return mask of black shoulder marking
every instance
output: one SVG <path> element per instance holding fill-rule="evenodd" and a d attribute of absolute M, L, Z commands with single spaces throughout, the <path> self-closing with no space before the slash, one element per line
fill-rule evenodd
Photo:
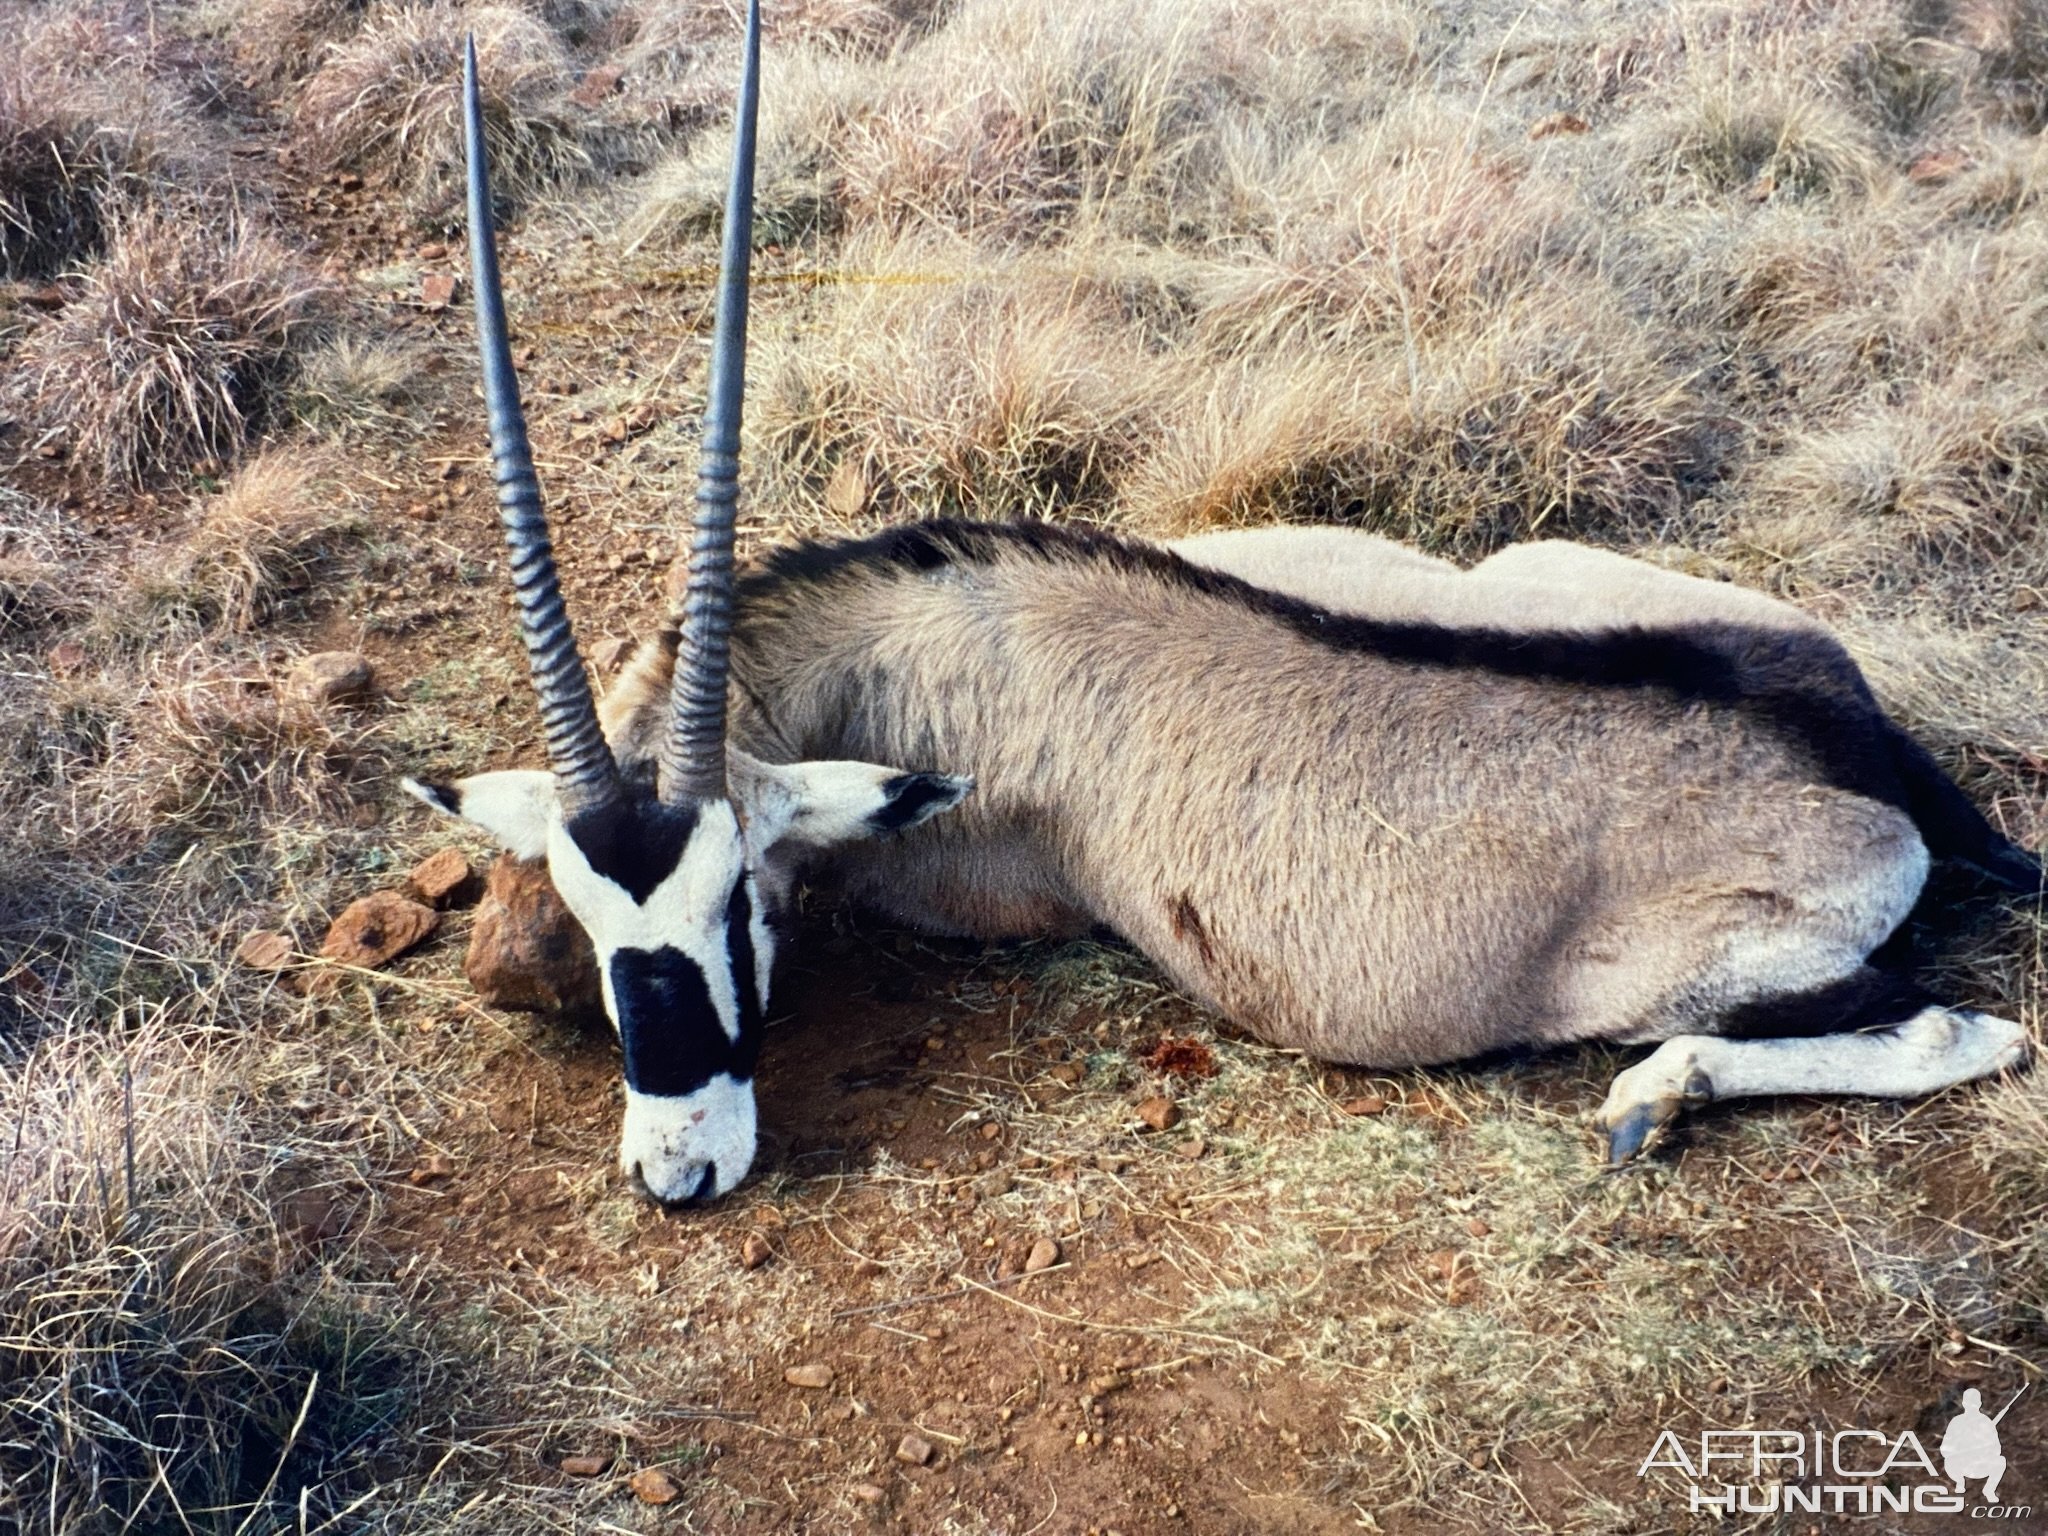
<path fill-rule="evenodd" d="M 578 817 L 565 829 L 597 873 L 617 883 L 642 904 L 675 869 L 697 821 L 695 806 L 667 806 L 649 796 L 635 797 Z"/>

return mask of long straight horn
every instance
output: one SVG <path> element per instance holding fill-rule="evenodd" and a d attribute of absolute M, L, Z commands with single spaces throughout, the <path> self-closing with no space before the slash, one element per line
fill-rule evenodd
<path fill-rule="evenodd" d="M 528 440 L 509 343 L 491 213 L 485 136 L 478 90 L 474 36 L 465 49 L 464 92 L 469 240 L 476 314 L 495 481 L 525 643 L 563 816 L 568 820 L 618 801 L 617 767 L 599 725 L 589 683 L 565 609 Z"/>
<path fill-rule="evenodd" d="M 669 731 L 660 753 L 658 793 L 667 804 L 715 799 L 726 794 L 726 728 L 730 637 L 733 621 L 733 558 L 745 360 L 748 289 L 752 229 L 760 27 L 759 0 L 749 0 L 730 185 L 726 204 L 707 410 L 704 423 L 692 544 L 672 692 Z"/>

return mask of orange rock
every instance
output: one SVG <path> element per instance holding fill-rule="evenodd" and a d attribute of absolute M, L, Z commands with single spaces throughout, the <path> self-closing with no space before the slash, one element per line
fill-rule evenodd
<path fill-rule="evenodd" d="M 489 870 L 486 892 L 478 908 L 463 969 L 478 996 L 490 1005 L 508 1008 L 590 1014 L 601 1010 L 601 994 L 595 956 L 587 935 L 557 896 L 542 862 L 527 864 L 502 854 Z"/>
<path fill-rule="evenodd" d="M 360 899 L 345 909 L 334 921 L 320 949 L 321 958 L 363 970 L 378 968 L 424 941 L 439 927 L 439 913 L 394 891 L 382 891 Z M 339 974 L 328 971 L 325 985 L 338 984 Z"/>
<path fill-rule="evenodd" d="M 286 970 L 296 962 L 296 953 L 289 939 L 281 933 L 267 930 L 256 930 L 248 934 L 238 946 L 235 955 L 237 963 L 249 969 L 270 972 Z"/>
<path fill-rule="evenodd" d="M 404 893 L 425 904 L 438 908 L 454 905 L 474 887 L 474 874 L 465 856 L 457 849 L 451 847 L 439 850 L 420 863 L 407 875 L 403 887 Z"/>

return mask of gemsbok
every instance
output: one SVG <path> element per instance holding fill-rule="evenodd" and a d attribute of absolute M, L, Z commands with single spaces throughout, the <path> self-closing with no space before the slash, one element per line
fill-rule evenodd
<path fill-rule="evenodd" d="M 1815 623 L 1753 594 L 1705 602 L 1674 577 L 1612 576 L 1606 591 L 1472 609 L 1287 591 L 1286 554 L 1263 586 L 1135 540 L 1050 525 L 933 521 L 776 550 L 742 576 L 733 567 L 759 46 L 758 0 L 749 6 L 697 503 L 685 596 L 598 709 L 563 608 L 513 374 L 494 248 L 473 53 L 466 68 L 470 241 L 491 439 L 505 533 L 551 767 L 407 788 L 547 867 L 595 947 L 625 1066 L 621 1169 L 664 1204 L 706 1201 L 739 1183 L 755 1156 L 754 1072 L 776 940 L 770 918 L 807 868 L 831 873 L 854 899 L 931 932 L 999 938 L 1115 929 L 1192 997 L 1264 1038 L 1344 1063 L 1390 1068 L 1586 1040 L 1658 1045 L 1616 1079 L 1596 1120 L 1615 1163 L 1640 1153 L 1687 1105 L 1784 1091 L 1912 1096 L 2019 1063 L 2028 1039 L 2015 1022 L 1935 1002 L 1880 950 L 1918 898 L 1933 855 L 1968 860 L 2014 889 L 2040 890 L 2040 865 L 2005 839 L 1877 705 L 1843 650 Z M 1425 556 L 1388 559 L 1431 581 Z"/>

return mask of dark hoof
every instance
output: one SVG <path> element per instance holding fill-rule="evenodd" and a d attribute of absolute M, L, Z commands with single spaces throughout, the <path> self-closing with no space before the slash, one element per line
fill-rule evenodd
<path fill-rule="evenodd" d="M 1613 1125 L 1606 1128 L 1606 1166 L 1617 1169 L 1634 1160 L 1661 1140 L 1667 1125 L 1677 1114 L 1677 1104 L 1667 1100 L 1649 1105 L 1640 1105 L 1628 1111 Z"/>

